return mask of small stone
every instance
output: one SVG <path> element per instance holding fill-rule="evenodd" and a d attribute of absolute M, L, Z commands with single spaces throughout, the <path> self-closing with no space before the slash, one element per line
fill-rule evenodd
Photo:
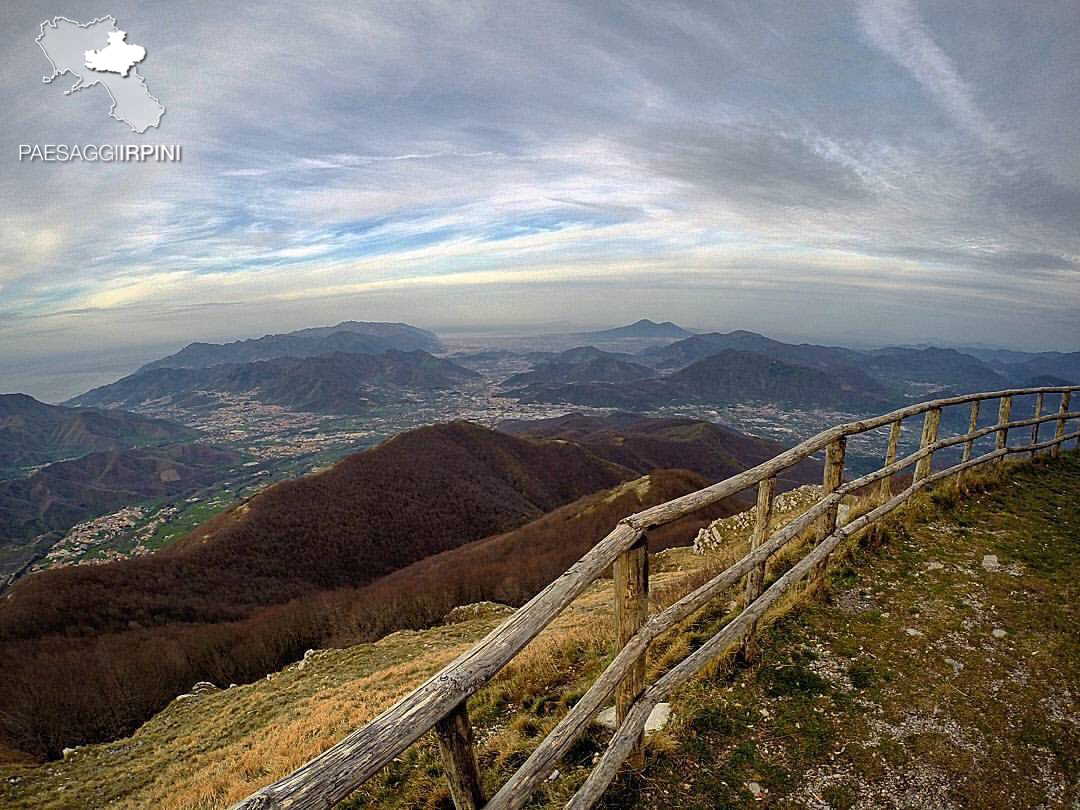
<path fill-rule="evenodd" d="M 1006 637 L 1007 633 L 1004 629 L 998 628 L 994 628 L 992 631 L 992 636 L 997 639 L 1001 639 Z"/>
<path fill-rule="evenodd" d="M 749 782 L 746 786 L 749 791 L 754 797 L 756 799 L 760 799 L 765 791 L 759 783 L 755 782 Z"/>
<path fill-rule="evenodd" d="M 647 734 L 662 730 L 668 724 L 671 714 L 671 704 L 664 702 L 656 705 L 650 713 L 645 725 L 645 733 Z"/>
<path fill-rule="evenodd" d="M 951 658 L 947 657 L 943 659 L 945 663 L 952 667 L 956 673 L 964 668 L 964 665 L 960 662 Z"/>
<path fill-rule="evenodd" d="M 915 637 L 920 637 L 925 636 L 923 632 L 917 629 L 913 628 L 906 628 L 905 632 L 908 636 Z"/>
<path fill-rule="evenodd" d="M 925 564 L 928 571 L 940 570 L 944 569 L 944 564 L 940 562 L 936 561 L 931 561 Z"/>
<path fill-rule="evenodd" d="M 666 702 L 657 704 L 650 713 L 645 725 L 645 731 L 647 735 L 663 729 L 670 722 L 671 710 L 671 704 Z M 617 728 L 616 707 L 608 707 L 597 715 L 596 720 L 597 724 L 612 729 Z"/>
<path fill-rule="evenodd" d="M 1000 564 L 996 555 L 989 554 L 982 557 L 982 567 L 988 571 L 996 571 L 1000 569 Z"/>
<path fill-rule="evenodd" d="M 596 718 L 596 723 L 607 728 L 614 729 L 617 727 L 616 714 L 616 708 L 613 706 L 605 709 L 598 714 Z"/>

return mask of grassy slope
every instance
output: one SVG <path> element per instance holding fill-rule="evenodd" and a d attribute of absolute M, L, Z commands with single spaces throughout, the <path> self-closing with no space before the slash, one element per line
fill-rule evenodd
<path fill-rule="evenodd" d="M 1075 698 L 1080 676 L 1080 516 L 1074 507 L 1080 488 L 1080 461 L 1074 453 L 1060 464 L 1018 467 L 1003 484 L 964 500 L 945 490 L 891 528 L 887 543 L 872 552 L 858 549 L 832 571 L 832 597 L 827 604 L 813 604 L 771 626 L 756 662 L 724 676 L 698 680 L 677 702 L 678 721 L 669 733 L 678 743 L 654 759 L 642 779 L 626 778 L 609 795 L 608 806 L 711 808 L 761 806 L 830 808 L 974 808 L 1077 807 L 1080 766 L 1080 719 Z M 983 555 L 996 555 L 1002 567 L 986 570 Z"/>
<path fill-rule="evenodd" d="M 607 807 L 965 807 L 1066 806 L 1075 801 L 1080 732 L 1072 691 L 1080 680 L 1077 644 L 1080 519 L 1073 506 L 1080 487 L 1080 459 L 1075 456 L 1047 467 L 1019 467 L 1000 485 L 963 501 L 944 491 L 891 526 L 886 544 L 872 550 L 857 548 L 832 567 L 832 599 L 791 613 L 764 631 L 759 656 L 753 663 L 718 667 L 676 696 L 674 723 L 653 741 L 645 774 L 622 776 L 606 797 Z M 479 617 L 426 631 L 397 633 L 377 643 L 318 653 L 307 662 L 250 685 L 209 691 L 175 702 L 126 740 L 82 748 L 65 762 L 0 768 L 0 807 L 122 807 L 206 808 L 223 806 L 304 761 L 391 703 L 472 643 L 501 619 L 497 612 Z M 489 790 L 511 771 L 602 668 L 610 654 L 610 586 L 600 581 L 471 704 Z M 381 773 L 351 805 L 355 807 L 449 807 L 430 734 Z M 656 558 L 654 602 L 666 603 L 725 561 L 673 549 Z M 726 622 L 732 604 L 701 613 L 655 647 L 649 666 L 655 675 Z M 534 806 L 554 806 L 571 794 L 606 736 L 595 727 L 574 749 Z M 987 572 L 981 563 L 984 554 L 997 554 L 1003 569 Z"/>

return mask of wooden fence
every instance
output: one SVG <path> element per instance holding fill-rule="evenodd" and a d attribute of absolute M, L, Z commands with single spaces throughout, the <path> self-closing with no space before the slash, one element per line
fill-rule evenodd
<path fill-rule="evenodd" d="M 984 464 L 1001 463 L 1011 454 L 1060 453 L 1068 440 L 1080 439 L 1080 430 L 1067 431 L 1068 421 L 1080 418 L 1080 412 L 1070 411 L 1070 399 L 1079 386 L 1012 389 L 933 400 L 830 428 L 759 465 L 716 484 L 628 516 L 569 569 L 471 649 L 389 709 L 299 769 L 234 806 L 234 810 L 302 810 L 329 807 L 347 797 L 431 729 L 436 735 L 453 801 L 459 810 L 521 808 L 613 695 L 619 724 L 608 746 L 567 808 L 586 810 L 598 800 L 625 761 L 640 766 L 644 725 L 653 707 L 735 645 L 746 642 L 760 618 L 801 580 L 821 575 L 831 553 L 848 538 L 879 521 L 919 491 L 947 477 Z M 467 707 L 467 701 L 595 580 L 612 569 L 619 652 L 597 680 L 492 797 L 483 796 Z M 758 497 L 750 550 L 743 558 L 659 613 L 649 616 L 647 532 L 756 485 Z M 650 685 L 645 684 L 645 659 L 650 642 L 745 579 L 745 608 L 716 635 Z M 823 492 L 819 500 L 778 531 L 769 531 L 777 475 L 821 451 L 825 452 Z M 890 427 L 883 467 L 845 482 L 845 453 L 848 437 Z M 806 530 L 814 532 L 816 542 L 796 564 L 763 590 L 765 567 L 771 557 Z M 838 525 L 838 508 L 846 495 L 877 492 L 871 510 L 843 525 Z M 971 405 L 967 433 L 939 439 L 943 409 Z M 897 459 L 903 420 L 922 415 L 920 449 Z M 934 453 L 962 445 L 961 461 L 935 472 Z M 1034 417 L 1012 421 L 1014 398 L 1034 396 Z M 999 402 L 997 422 L 978 428 L 981 404 L 995 399 Z M 910 485 L 893 493 L 893 476 L 914 466 Z M 1008 445 L 1009 431 L 1030 427 L 1027 444 Z M 974 456 L 976 440 L 994 435 L 994 449 Z M 1043 413 L 1047 395 L 1059 395 L 1059 407 L 1053 413 Z M 1053 422 L 1053 437 L 1040 440 L 1040 427 Z"/>

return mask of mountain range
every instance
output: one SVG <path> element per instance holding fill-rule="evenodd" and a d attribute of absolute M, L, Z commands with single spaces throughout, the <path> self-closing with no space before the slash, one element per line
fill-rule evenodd
<path fill-rule="evenodd" d="M 838 407 L 859 410 L 882 406 L 890 400 L 886 388 L 857 369 L 846 366 L 818 368 L 782 362 L 764 354 L 723 348 L 667 376 L 621 383 L 595 382 L 536 384 L 509 391 L 508 395 L 527 403 L 562 403 L 633 410 L 649 410 L 663 406 L 693 403 L 711 405 L 742 403 L 778 403 L 795 407 Z"/>
<path fill-rule="evenodd" d="M 293 410 L 345 414 L 362 413 L 373 405 L 402 400 L 404 392 L 447 389 L 479 379 L 477 373 L 444 359 L 437 358 L 423 350 L 403 351 L 391 349 L 377 354 L 336 352 L 326 355 L 307 357 L 285 357 L 241 363 L 228 363 L 205 367 L 174 368 L 158 366 L 141 370 L 118 381 L 92 390 L 73 399 L 67 404 L 101 406 L 111 408 L 136 408 L 165 404 L 189 408 L 212 407 L 217 403 L 212 395 L 230 394 L 249 395 L 261 402 L 283 406 Z"/>
<path fill-rule="evenodd" d="M 501 384 L 507 387 L 520 387 L 581 382 L 626 382 L 654 377 L 657 373 L 653 368 L 634 361 L 632 355 L 602 351 L 590 346 L 569 350 L 540 361 L 530 371 L 511 376 Z"/>
<path fill-rule="evenodd" d="M 557 354 L 537 354 L 532 370 L 514 375 L 501 382 L 506 395 L 524 402 L 645 410 L 680 404 L 720 405 L 739 403 L 775 403 L 797 408 L 827 407 L 857 411 L 885 408 L 934 391 L 946 394 L 1032 385 L 1052 385 L 1080 380 L 1080 353 L 995 353 L 985 360 L 957 350 L 932 347 L 891 347 L 864 351 L 811 344 L 789 344 L 747 331 L 698 334 L 631 354 L 604 352 L 588 345 Z"/>
<path fill-rule="evenodd" d="M 794 409 L 826 408 L 860 412 L 897 405 L 931 392 L 963 392 L 1037 383 L 1052 384 L 1080 379 L 1080 354 L 983 351 L 982 357 L 948 348 L 900 346 L 866 350 L 802 343 L 786 343 L 747 330 L 695 334 L 675 324 L 644 319 L 626 326 L 565 336 L 605 346 L 583 345 L 559 352 L 490 350 L 438 358 L 429 353 L 442 348 L 435 334 L 406 324 L 349 322 L 225 344 L 194 343 L 174 355 L 149 363 L 132 375 L 74 398 L 66 404 L 155 411 L 160 408 L 213 409 L 223 396 L 242 396 L 290 410 L 341 415 L 362 414 L 373 406 L 405 403 L 411 394 L 467 387 L 482 377 L 465 365 L 490 365 L 520 357 L 531 362 L 531 369 L 510 375 L 501 382 L 502 393 L 523 403 L 647 410 L 680 405 L 720 406 L 739 403 L 779 404 Z"/>
<path fill-rule="evenodd" d="M 193 431 L 172 422 L 120 411 L 56 406 L 40 402 L 25 394 L 1 394 L 0 399 L 0 480 L 18 475 L 29 469 L 55 461 L 77 457 L 91 452 L 123 449 L 137 446 L 156 445 L 192 440 L 197 434 Z"/>
<path fill-rule="evenodd" d="M 225 344 L 191 343 L 179 352 L 144 365 L 139 371 L 161 368 L 200 368 L 229 363 L 246 363 L 283 357 L 311 357 L 339 352 L 377 354 L 390 350 L 439 352 L 443 346 L 435 334 L 408 324 L 346 321 L 333 326 L 309 328 L 288 333 L 267 335 L 257 339 L 241 340 Z"/>

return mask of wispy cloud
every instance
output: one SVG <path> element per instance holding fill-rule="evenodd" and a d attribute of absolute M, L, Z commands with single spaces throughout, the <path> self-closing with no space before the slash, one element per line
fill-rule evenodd
<path fill-rule="evenodd" d="M 936 42 L 913 0 L 860 0 L 858 10 L 863 29 L 870 40 L 910 72 L 915 79 L 929 91 L 954 120 L 989 146 L 1005 150 L 1015 149 L 1015 143 L 979 108 L 974 87 L 963 79 L 954 62 Z"/>

